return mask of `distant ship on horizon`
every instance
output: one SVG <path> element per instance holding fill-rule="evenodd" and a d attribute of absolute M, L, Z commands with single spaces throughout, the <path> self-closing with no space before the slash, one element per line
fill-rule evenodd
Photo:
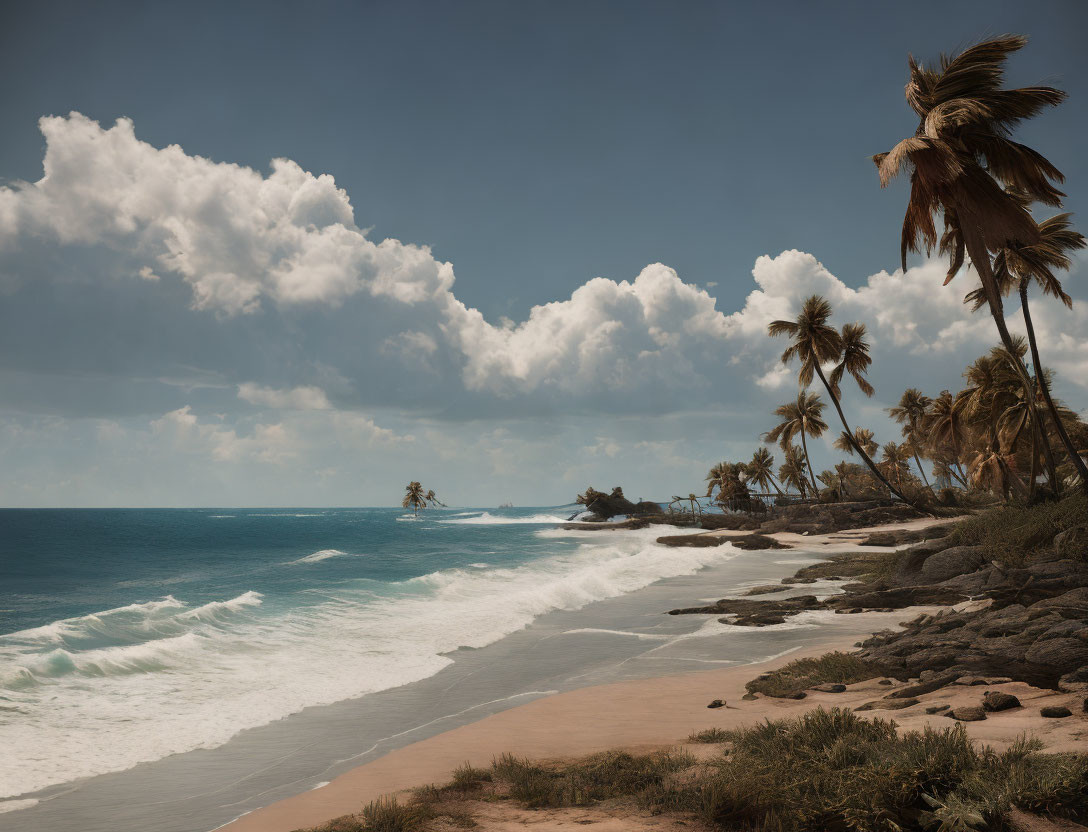
<path fill-rule="evenodd" d="M 498 508 L 502 509 L 513 508 L 515 507 L 513 503 L 511 502 L 506 502 L 499 505 Z"/>

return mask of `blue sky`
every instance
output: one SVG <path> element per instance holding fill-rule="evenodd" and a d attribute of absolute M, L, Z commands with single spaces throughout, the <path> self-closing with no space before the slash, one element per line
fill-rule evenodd
<path fill-rule="evenodd" d="M 1080 42 L 1088 12 L 1081 3 L 819 4 L 650 3 L 90 4 L 45 3 L 0 5 L 0 110 L 5 140 L 0 146 L 0 465 L 0 505 L 384 504 L 393 501 L 403 479 L 422 478 L 458 504 L 563 502 L 589 483 L 659 496 L 695 488 L 712 461 L 749 455 L 771 409 L 795 390 L 772 361 L 779 350 L 761 333 L 768 315 L 785 314 L 809 288 L 832 294 L 844 319 L 861 318 L 874 332 L 876 399 L 851 401 L 860 421 L 894 437 L 881 412 L 907 383 L 938 393 L 993 339 L 992 327 L 959 309 L 960 286 L 939 289 L 938 266 L 918 258 L 906 276 L 895 274 L 905 188 L 879 189 L 869 157 L 913 130 L 914 120 L 902 97 L 908 51 L 924 60 L 1005 30 L 1029 34 L 1033 41 L 1009 68 L 1012 83 L 1050 82 L 1069 91 L 1070 102 L 1021 132 L 1068 175 L 1066 210 L 1082 211 L 1088 179 L 1083 150 L 1088 63 Z M 1088 405 L 1088 324 L 1081 313 L 1040 308 L 1063 398 L 1081 411 Z M 1080 299 L 1083 269 L 1068 284 Z"/>

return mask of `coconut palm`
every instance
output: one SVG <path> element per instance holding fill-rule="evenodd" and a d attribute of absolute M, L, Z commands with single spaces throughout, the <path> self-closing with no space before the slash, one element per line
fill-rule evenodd
<path fill-rule="evenodd" d="M 413 509 L 414 514 L 418 515 L 418 510 L 427 508 L 427 496 L 424 492 L 421 483 L 417 481 L 412 481 L 406 488 L 406 493 L 402 501 L 402 507 Z"/>
<path fill-rule="evenodd" d="M 705 478 L 707 485 L 707 489 L 705 497 L 709 498 L 711 495 L 715 486 L 721 487 L 724 480 L 737 475 L 736 464 L 724 461 L 714 465 L 708 472 Z"/>
<path fill-rule="evenodd" d="M 852 438 L 844 432 L 834 441 L 833 446 L 837 449 L 851 455 L 856 452 L 856 448 L 860 446 L 870 457 L 877 452 L 879 446 L 875 440 L 873 431 L 859 427 L 854 429 Z"/>
<path fill-rule="evenodd" d="M 966 476 L 962 469 L 961 460 L 967 437 L 966 427 L 956 404 L 956 400 L 948 390 L 944 390 L 931 403 L 925 418 L 925 430 L 935 457 L 949 462 L 951 471 L 966 488 Z"/>
<path fill-rule="evenodd" d="M 921 119 L 914 135 L 899 142 L 891 151 L 874 156 L 883 188 L 901 171 L 910 169 L 911 193 L 902 229 L 901 260 L 905 272 L 907 250 L 931 252 L 938 243 L 934 216 L 942 212 L 945 230 L 940 242 L 940 252 L 949 256 L 948 284 L 969 257 L 982 284 L 982 293 L 1006 349 L 1013 353 L 1012 339 L 1005 322 L 1001 291 L 989 256 L 1006 249 L 1016 251 L 1040 243 L 1040 231 L 1024 205 L 1024 200 L 1059 206 L 1064 195 L 1051 183 L 1065 179 L 1059 170 L 1041 154 L 1009 138 L 1015 126 L 1064 100 L 1065 92 L 1046 86 L 1002 90 L 1005 61 L 1028 42 L 1025 37 L 1007 36 L 985 41 L 952 58 L 942 57 L 938 70 L 928 69 L 909 59 L 910 79 L 906 88 L 907 101 Z M 1058 431 L 1088 492 L 1088 468 L 1065 431 Z M 1021 362 L 1016 368 L 1027 393 L 1032 385 Z M 1010 194 L 1003 186 L 1014 188 L 1023 198 Z"/>
<path fill-rule="evenodd" d="M 886 442 L 882 449 L 882 455 L 881 466 L 889 479 L 894 479 L 900 491 L 903 489 L 903 476 L 909 473 L 909 460 L 912 453 L 907 443 Z"/>
<path fill-rule="evenodd" d="M 1035 381 L 1056 432 L 1069 453 L 1077 459 L 1081 456 L 1066 430 L 1060 409 L 1051 396 L 1049 375 L 1042 365 L 1028 300 L 1028 290 L 1033 280 L 1045 294 L 1058 298 L 1067 307 L 1072 308 L 1072 300 L 1054 274 L 1054 270 L 1068 270 L 1073 264 L 1069 253 L 1086 247 L 1085 236 L 1072 228 L 1070 222 L 1071 214 L 1063 212 L 1038 224 L 1039 242 L 1033 245 L 1003 249 L 994 257 L 995 278 L 1003 294 L 1018 291 L 1031 353 Z M 1059 484 L 1054 475 L 1055 466 L 1052 449 L 1046 431 L 1040 424 L 1035 428 L 1036 434 L 1035 441 L 1040 442 L 1045 455 L 1053 486 L 1059 489 Z M 985 301 L 980 290 L 974 290 L 965 299 L 974 302 L 974 309 L 979 308 Z M 1031 200 L 1019 191 L 1012 191 L 1013 195 L 1027 207 Z"/>
<path fill-rule="evenodd" d="M 795 445 L 788 445 L 784 450 L 784 461 L 779 470 L 779 479 L 787 488 L 794 487 L 803 499 L 808 490 L 808 483 L 806 479 L 807 464 L 803 449 Z"/>
<path fill-rule="evenodd" d="M 897 405 L 888 409 L 888 413 L 898 424 L 902 425 L 902 434 L 909 444 L 916 464 L 924 482 L 931 492 L 933 491 L 919 457 L 919 449 L 923 446 L 922 431 L 925 421 L 926 414 L 933 400 L 915 388 L 908 388 L 902 395 Z"/>
<path fill-rule="evenodd" d="M 849 373 L 866 395 L 871 396 L 875 390 L 863 377 L 871 363 L 865 328 L 863 324 L 848 324 L 841 333 L 828 324 L 833 310 L 827 300 L 817 295 L 806 298 L 796 321 L 776 320 L 769 325 L 768 332 L 772 337 L 787 336 L 793 340 L 781 357 L 782 363 L 788 365 L 796 356 L 800 361 L 799 382 L 802 388 L 807 388 L 815 375 L 819 377 L 829 396 L 845 429 L 844 436 L 852 438 L 852 432 L 841 406 L 839 394 L 839 385 L 844 374 Z M 906 502 L 912 502 L 885 480 L 879 469 L 862 447 L 855 445 L 855 450 L 877 478 L 884 482 L 885 486 Z M 830 381 L 824 374 L 820 364 L 836 362 Z"/>
<path fill-rule="evenodd" d="M 797 401 L 784 404 L 775 409 L 774 414 L 782 420 L 777 426 L 763 436 L 767 443 L 777 442 L 784 451 L 791 447 L 793 438 L 800 435 L 806 466 L 809 470 L 809 475 L 813 492 L 817 487 L 811 468 L 811 464 L 807 448 L 806 434 L 818 439 L 827 429 L 827 425 L 821 416 L 825 405 L 816 394 L 810 394 L 803 390 L 798 393 Z"/>
<path fill-rule="evenodd" d="M 1015 472 L 1015 458 L 1010 454 L 1003 453 L 996 444 L 991 443 L 978 450 L 969 466 L 970 478 L 973 485 L 1001 493 L 1007 501 L 1013 489 L 1023 492 L 1023 486 Z"/>
<path fill-rule="evenodd" d="M 748 481 L 756 483 L 765 494 L 768 490 L 768 486 L 772 486 L 780 496 L 783 492 L 772 475 L 774 464 L 774 457 L 766 448 L 760 447 L 755 451 L 751 460 L 746 466 L 746 477 Z"/>
<path fill-rule="evenodd" d="M 425 496 L 425 499 L 427 503 L 444 507 L 447 505 L 443 503 L 436 497 L 434 490 L 428 490 Z"/>

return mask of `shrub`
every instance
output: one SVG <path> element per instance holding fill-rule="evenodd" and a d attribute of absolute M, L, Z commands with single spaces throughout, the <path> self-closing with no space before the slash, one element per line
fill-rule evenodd
<path fill-rule="evenodd" d="M 1047 550 L 1056 534 L 1073 526 L 1088 525 L 1088 500 L 1080 493 L 1056 502 L 1041 503 L 1031 506 L 1009 505 L 989 510 L 959 523 L 946 538 L 951 546 L 968 545 L 984 547 L 984 555 L 988 561 L 997 561 L 1010 566 L 1021 566 L 1034 560 L 1038 555 Z"/>
<path fill-rule="evenodd" d="M 719 744 L 727 741 L 728 737 L 728 732 L 723 729 L 715 727 L 700 732 L 692 733 L 688 738 L 689 743 Z"/>
<path fill-rule="evenodd" d="M 804 658 L 793 661 L 778 669 L 762 675 L 746 684 L 749 693 L 761 693 L 771 696 L 788 696 L 820 684 L 831 683 L 848 684 L 884 675 L 887 669 L 875 663 L 862 659 L 856 655 L 835 651 L 816 658 Z"/>
<path fill-rule="evenodd" d="M 361 812 L 363 824 L 362 828 L 368 832 L 415 832 L 421 828 L 426 820 L 430 819 L 430 815 L 422 805 L 407 805 L 398 802 L 396 797 L 379 799 L 366 805 Z"/>

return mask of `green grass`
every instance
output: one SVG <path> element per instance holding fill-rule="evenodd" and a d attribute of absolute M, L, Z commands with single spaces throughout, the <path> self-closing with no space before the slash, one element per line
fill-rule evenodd
<path fill-rule="evenodd" d="M 878 664 L 864 660 L 855 655 L 836 651 L 813 658 L 804 658 L 793 661 L 776 670 L 766 673 L 747 683 L 746 688 L 749 693 L 762 693 L 769 696 L 782 697 L 806 690 L 820 684 L 833 683 L 849 684 L 885 675 L 887 671 Z"/>
<path fill-rule="evenodd" d="M 1015 567 L 1030 563 L 1040 554 L 1048 549 L 1055 534 L 1072 527 L 1088 525 L 1088 500 L 1080 493 L 1059 501 L 1028 506 L 1008 505 L 986 511 L 957 524 L 946 539 L 952 546 L 967 545 L 984 547 L 986 559 Z"/>
<path fill-rule="evenodd" d="M 716 744 L 725 743 L 728 739 L 728 732 L 723 729 L 714 727 L 700 732 L 693 732 L 688 738 L 688 743 Z"/>

